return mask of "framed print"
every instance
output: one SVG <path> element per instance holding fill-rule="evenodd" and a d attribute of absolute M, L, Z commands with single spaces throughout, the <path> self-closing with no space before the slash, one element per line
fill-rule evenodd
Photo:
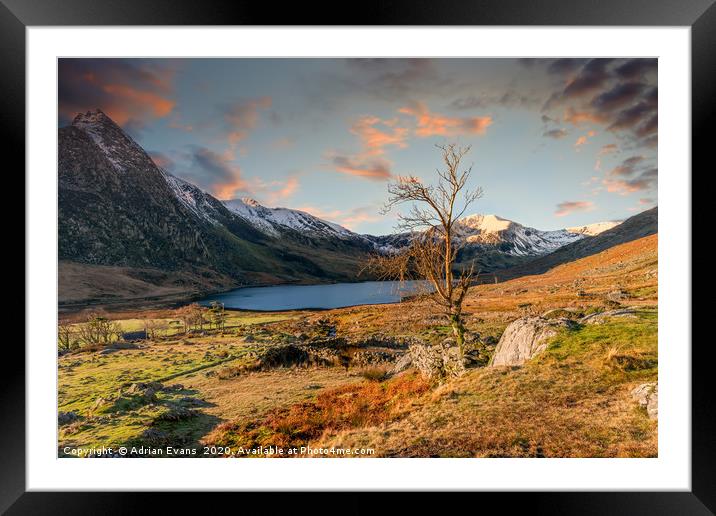
<path fill-rule="evenodd" d="M 692 168 L 704 166 L 706 129 L 713 114 L 715 7 L 709 2 L 629 4 L 459 4 L 440 10 L 398 2 L 367 9 L 354 20 L 314 19 L 292 7 L 277 14 L 249 4 L 158 3 L 130 5 L 4 1 L 2 8 L 3 97 L 8 147 L 26 173 L 26 352 L 9 362 L 2 397 L 8 411 L 1 506 L 10 514 L 49 513 L 60 503 L 71 513 L 126 511 L 146 503 L 136 491 L 171 491 L 171 503 L 185 503 L 183 492 L 284 491 L 468 491 L 496 497 L 514 496 L 539 512 L 708 514 L 715 506 L 708 348 L 692 340 Z M 347 495 L 352 510 L 366 510 L 362 497 Z"/>

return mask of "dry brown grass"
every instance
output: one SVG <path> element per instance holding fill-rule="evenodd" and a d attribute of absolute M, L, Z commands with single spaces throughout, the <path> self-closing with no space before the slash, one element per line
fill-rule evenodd
<path fill-rule="evenodd" d="M 353 385 L 349 385 L 321 392 L 314 401 L 295 404 L 276 411 L 258 420 L 240 420 L 219 425 L 204 439 L 205 443 L 220 446 L 249 449 L 261 446 L 268 447 L 299 448 L 318 438 L 344 429 L 369 427 L 384 423 L 397 416 L 406 406 L 429 389 L 429 385 L 421 378 L 415 375 L 405 375 L 393 380 L 381 383 L 371 381 Z"/>

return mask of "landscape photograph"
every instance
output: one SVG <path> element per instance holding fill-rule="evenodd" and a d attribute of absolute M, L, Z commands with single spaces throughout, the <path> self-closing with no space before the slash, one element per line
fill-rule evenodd
<path fill-rule="evenodd" d="M 658 458 L 658 60 L 649 57 L 528 58 L 63 58 L 57 59 L 57 458 Z"/>

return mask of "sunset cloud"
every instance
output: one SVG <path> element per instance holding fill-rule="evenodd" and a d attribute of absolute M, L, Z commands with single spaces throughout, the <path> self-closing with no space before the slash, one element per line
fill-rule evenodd
<path fill-rule="evenodd" d="M 391 170 L 391 163 L 386 159 L 379 157 L 372 157 L 333 155 L 331 158 L 332 163 L 337 171 L 345 174 L 380 181 L 388 180 L 392 177 Z"/>
<path fill-rule="evenodd" d="M 658 169 L 655 167 L 648 166 L 649 160 L 644 156 L 636 155 L 625 159 L 617 166 L 608 172 L 603 181 L 604 186 L 608 192 L 617 193 L 621 195 L 626 195 L 637 192 L 651 189 L 656 187 L 658 179 Z"/>
<path fill-rule="evenodd" d="M 290 176 L 284 181 L 275 181 L 270 184 L 269 188 L 275 188 L 272 190 L 270 189 L 266 194 L 261 197 L 266 200 L 266 204 L 272 207 L 275 206 L 282 201 L 291 197 L 298 189 L 300 185 L 298 177 L 294 176 Z"/>
<path fill-rule="evenodd" d="M 353 231 L 357 231 L 362 224 L 378 221 L 382 219 L 378 208 L 370 206 L 363 206 L 354 208 L 349 210 L 329 209 L 323 209 L 313 206 L 303 206 L 298 209 L 327 221 L 337 223 Z"/>
<path fill-rule="evenodd" d="M 584 211 L 588 211 L 594 209 L 594 203 L 591 201 L 564 201 L 566 202 L 559 203 L 555 212 L 555 216 L 562 217 L 570 214 L 575 212 Z"/>
<path fill-rule="evenodd" d="M 397 119 L 385 120 L 372 116 L 366 116 L 358 119 L 349 130 L 359 138 L 364 149 L 364 154 L 368 156 L 374 156 L 383 154 L 385 146 L 395 146 L 399 148 L 403 148 L 407 147 L 408 128 L 403 127 L 399 127 Z"/>
<path fill-rule="evenodd" d="M 577 126 L 586 123 L 600 124 L 606 121 L 606 117 L 597 113 L 586 111 L 579 111 L 572 107 L 568 107 L 565 111 L 563 118 L 563 120 Z"/>
<path fill-rule="evenodd" d="M 271 108 L 272 102 L 271 97 L 266 96 L 262 97 L 249 99 L 244 99 L 223 107 L 224 113 L 224 117 L 228 130 L 227 138 L 230 145 L 234 146 L 247 137 L 251 130 L 255 128 L 259 120 L 259 110 Z"/>
<path fill-rule="evenodd" d="M 467 134 L 472 134 L 483 135 L 488 127 L 493 123 L 492 118 L 488 116 L 482 117 L 452 117 L 431 113 L 425 103 L 419 102 L 413 102 L 409 105 L 398 110 L 398 112 L 415 117 L 417 125 L 415 133 L 418 137 L 438 136 L 455 136 Z"/>
<path fill-rule="evenodd" d="M 579 136 L 574 145 L 575 149 L 577 150 L 584 145 L 588 143 L 589 138 L 590 138 L 594 137 L 597 133 L 595 131 L 591 130 L 586 133 L 586 134 Z"/>
<path fill-rule="evenodd" d="M 58 61 L 59 114 L 68 121 L 72 120 L 77 113 L 100 108 L 118 124 L 126 129 L 140 129 L 151 120 L 168 116 L 175 109 L 176 103 L 172 96 L 173 83 L 175 72 L 174 66 L 160 65 L 144 60 L 90 59 L 69 59 L 65 58 Z"/>
<path fill-rule="evenodd" d="M 240 167 L 232 163 L 220 154 L 204 147 L 195 147 L 191 155 L 192 163 L 190 173 L 193 179 L 205 187 L 215 196 L 220 199 L 231 199 L 236 197 L 236 193 L 240 191 L 247 192 L 249 185 L 242 175 Z"/>

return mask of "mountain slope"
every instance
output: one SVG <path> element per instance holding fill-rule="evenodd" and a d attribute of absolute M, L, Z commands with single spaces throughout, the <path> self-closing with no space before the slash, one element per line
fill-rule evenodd
<path fill-rule="evenodd" d="M 562 264 L 593 255 L 615 246 L 658 233 L 658 207 L 655 207 L 627 219 L 623 222 L 595 236 L 587 236 L 580 240 L 564 246 L 551 253 L 502 272 L 498 275 L 503 278 L 508 278 L 525 275 L 540 274 Z"/>

